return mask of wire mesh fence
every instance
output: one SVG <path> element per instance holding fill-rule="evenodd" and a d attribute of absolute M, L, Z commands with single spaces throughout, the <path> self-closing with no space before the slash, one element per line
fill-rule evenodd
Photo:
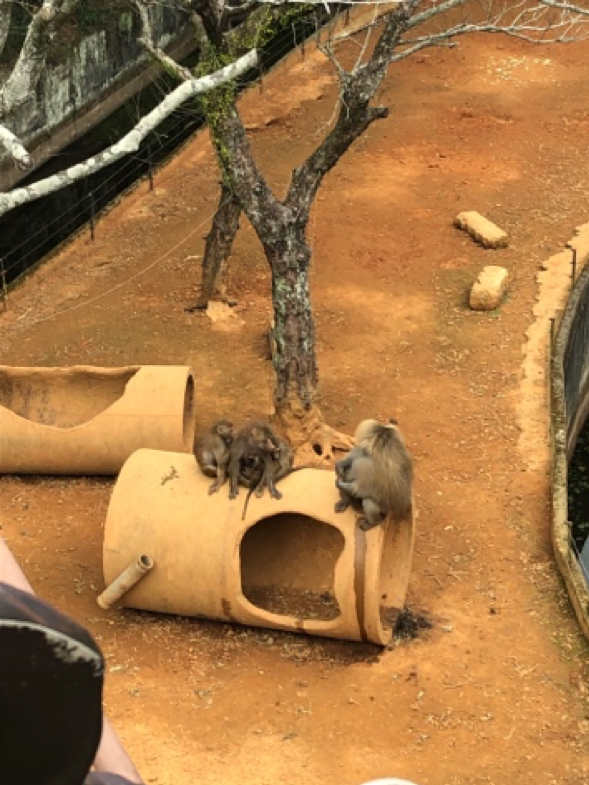
<path fill-rule="evenodd" d="M 25 204 L 12 210 L 0 219 L 0 265 L 3 302 L 6 308 L 8 285 L 32 269 L 50 253 L 77 232 L 87 227 L 93 240 L 96 234 L 98 217 L 121 195 L 146 177 L 152 189 L 157 171 L 167 159 L 202 128 L 205 119 L 196 99 L 186 103 L 163 122 L 143 142 L 138 151 L 93 175 L 70 185 L 29 205 Z M 24 186 L 96 154 L 116 140 L 105 140 L 105 134 L 112 134 L 114 126 L 117 138 L 132 128 L 139 117 L 155 105 L 169 87 L 169 80 L 160 74 L 157 81 L 86 136 L 62 151 L 44 166 L 18 185 Z M 307 16 L 292 23 L 273 38 L 260 54 L 260 66 L 240 79 L 238 85 L 240 91 L 258 80 L 290 52 L 298 48 L 304 58 L 304 41 L 319 30 L 330 14 L 321 7 L 310 10 Z M 329 13 L 337 12 L 338 6 L 333 5 Z"/>
<path fill-rule="evenodd" d="M 551 494 L 552 502 L 552 537 L 556 559 L 581 626 L 589 637 L 589 571 L 581 556 L 581 549 L 576 541 L 571 512 L 569 481 L 570 475 L 569 468 L 575 445 L 584 423 L 589 392 L 586 382 L 589 372 L 589 354 L 586 349 L 589 338 L 589 324 L 587 320 L 587 306 L 589 302 L 589 269 L 587 265 L 575 282 L 577 260 L 576 253 L 573 257 L 572 289 L 556 330 L 553 321 L 550 328 L 550 365 L 552 456 Z"/>

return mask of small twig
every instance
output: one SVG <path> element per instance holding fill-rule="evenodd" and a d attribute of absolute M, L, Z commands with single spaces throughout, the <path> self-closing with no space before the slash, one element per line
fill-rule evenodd
<path fill-rule="evenodd" d="M 373 13 L 372 23 L 368 27 L 360 52 L 358 56 L 353 70 L 355 70 L 361 65 L 369 43 L 374 26 L 379 15 L 378 7 L 379 6 L 375 5 Z"/>
<path fill-rule="evenodd" d="M 442 588 L 442 584 L 439 580 L 434 574 L 430 572 L 426 572 L 425 574 L 436 582 L 440 588 Z"/>
<path fill-rule="evenodd" d="M 23 320 L 33 309 L 32 307 L 28 307 L 26 311 L 17 317 L 17 320 Z"/>

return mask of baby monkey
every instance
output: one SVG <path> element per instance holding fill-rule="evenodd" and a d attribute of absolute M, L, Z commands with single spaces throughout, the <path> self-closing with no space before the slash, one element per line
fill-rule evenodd
<path fill-rule="evenodd" d="M 234 440 L 234 428 L 233 423 L 227 420 L 219 420 L 213 424 L 208 432 L 195 440 L 194 453 L 197 461 L 203 473 L 209 477 L 217 479 L 208 489 L 208 495 L 218 492 L 225 481 L 227 476 L 227 469 L 230 458 L 230 450 Z"/>
<path fill-rule="evenodd" d="M 335 512 L 342 512 L 351 505 L 362 510 L 363 515 L 359 520 L 360 528 L 366 531 L 380 524 L 390 515 L 403 519 L 410 513 L 412 506 L 412 484 L 413 474 L 412 459 L 407 449 L 402 435 L 394 420 L 385 425 L 373 419 L 361 421 L 356 430 L 355 446 L 344 459 L 336 463 L 336 486 L 340 492 L 340 499 L 335 506 Z"/>
<path fill-rule="evenodd" d="M 255 421 L 242 427 L 237 434 L 231 448 L 227 472 L 229 477 L 230 486 L 229 499 L 237 498 L 239 482 L 247 487 L 254 488 L 260 483 L 266 471 L 266 465 L 271 456 L 277 449 L 278 444 L 277 438 L 268 424 L 260 421 Z"/>
<path fill-rule="evenodd" d="M 293 471 L 294 455 L 292 448 L 283 440 L 273 434 L 273 438 L 275 445 L 275 449 L 268 454 L 266 458 L 263 474 L 255 490 L 256 496 L 261 497 L 264 489 L 267 485 L 270 494 L 273 498 L 282 499 L 282 493 L 276 489 L 276 483 L 292 471 Z"/>
<path fill-rule="evenodd" d="M 261 497 L 266 486 L 271 496 L 276 499 L 282 499 L 282 494 L 276 487 L 276 483 L 293 470 L 294 454 L 290 446 L 283 440 L 272 434 L 275 447 L 263 460 L 257 459 L 242 465 L 239 477 L 239 482 L 249 489 L 244 505 L 242 516 L 244 521 L 251 496 L 254 491 L 257 498 Z"/>

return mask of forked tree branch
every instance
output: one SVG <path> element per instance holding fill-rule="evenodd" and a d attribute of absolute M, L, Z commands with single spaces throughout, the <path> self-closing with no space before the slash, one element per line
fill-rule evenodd
<path fill-rule="evenodd" d="M 12 0 L 0 0 L 0 55 L 2 54 L 10 29 L 10 23 L 12 12 L 12 7 L 13 3 Z"/>
<path fill-rule="evenodd" d="M 26 170 L 32 165 L 32 157 L 20 141 L 7 127 L 0 125 L 0 144 L 4 146 L 11 156 L 19 169 Z"/>
<path fill-rule="evenodd" d="M 149 10 L 149 4 L 140 0 L 134 0 L 134 5 L 138 13 L 141 23 L 142 31 L 138 41 L 151 56 L 159 62 L 166 68 L 171 70 L 178 75 L 179 78 L 186 80 L 192 79 L 192 75 L 190 71 L 182 66 L 166 54 L 165 51 L 155 45 Z"/>
<path fill-rule="evenodd" d="M 31 157 L 23 145 L 5 125 L 3 121 L 16 109 L 27 101 L 34 92 L 40 77 L 45 67 L 52 32 L 59 15 L 69 14 L 77 4 L 78 0 L 44 0 L 39 10 L 33 15 L 17 60 L 0 92 L 0 140 L 14 159 L 20 168 L 28 168 L 32 163 Z M 0 14 L 0 22 L 4 18 Z"/>
<path fill-rule="evenodd" d="M 297 212 L 299 220 L 306 222 L 317 190 L 324 177 L 353 143 L 373 121 L 388 116 L 388 109 L 384 107 L 370 107 L 370 103 L 383 80 L 394 51 L 406 30 L 412 12 L 420 0 L 409 0 L 409 2 L 401 3 L 393 10 L 384 15 L 384 28 L 368 61 L 355 67 L 353 71 L 347 73 L 338 63 L 336 68 L 341 89 L 339 114 L 332 130 L 306 161 L 294 171 L 284 205 Z M 335 64 L 335 58 L 330 50 L 325 49 L 326 54 Z"/>
<path fill-rule="evenodd" d="M 68 15 L 77 4 L 78 0 L 44 0 L 40 9 L 33 15 L 17 60 L 0 93 L 0 114 L 5 116 L 26 101 L 34 90 L 39 79 L 45 67 L 51 35 L 59 15 Z"/>
<path fill-rule="evenodd" d="M 285 204 L 291 207 L 298 206 L 300 219 L 306 220 L 316 192 L 323 178 L 350 146 L 374 120 L 387 116 L 388 110 L 383 107 L 369 107 L 370 102 L 381 84 L 390 64 L 398 62 L 427 47 L 452 45 L 453 40 L 459 36 L 474 33 L 499 33 L 537 43 L 550 43 L 580 40 L 589 36 L 589 27 L 579 7 L 557 0 L 544 0 L 532 6 L 527 0 L 518 0 L 510 4 L 502 0 L 487 0 L 478 5 L 469 0 L 450 0 L 428 3 L 425 11 L 417 12 L 422 3 L 418 0 L 405 0 L 395 10 L 386 12 L 361 29 L 365 30 L 385 24 L 371 56 L 362 64 L 359 58 L 351 71 L 346 71 L 336 57 L 332 46 L 349 37 L 343 34 L 318 47 L 333 63 L 340 85 L 340 110 L 333 129 L 306 162 L 294 172 Z M 427 23 L 430 28 L 437 16 L 441 27 L 421 36 L 408 38 L 407 33 Z M 456 13 L 461 8 L 474 19 L 456 20 Z M 547 6 L 558 8 L 565 13 L 554 14 Z M 453 16 L 453 22 L 447 17 L 450 12 Z M 366 50 L 366 40 L 361 55 Z"/>
<path fill-rule="evenodd" d="M 257 53 L 253 51 L 231 64 L 210 75 L 184 82 L 172 92 L 151 112 L 147 115 L 121 140 L 98 155 L 57 174 L 28 186 L 16 189 L 8 193 L 0 194 L 0 217 L 13 208 L 42 197 L 110 165 L 121 158 L 137 150 L 142 140 L 169 115 L 189 98 L 213 90 L 223 83 L 234 79 L 256 65 L 258 58 Z"/>
<path fill-rule="evenodd" d="M 234 97 L 227 96 L 223 107 L 216 118 L 210 129 L 218 150 L 220 165 L 226 178 L 256 230 L 263 233 L 271 233 L 276 212 L 284 209 L 280 202 L 274 196 L 257 166 L 240 116 L 236 106 Z M 202 14 L 199 21 L 202 25 L 210 42 L 222 40 L 222 52 L 226 52 L 230 46 L 233 52 L 242 50 L 243 42 L 255 37 L 256 26 L 264 19 L 268 21 L 268 10 L 262 7 L 253 11 L 241 30 L 236 30 L 223 34 L 221 30 L 221 15 L 218 8 L 209 9 L 207 13 L 201 13 L 208 0 L 197 0 L 197 3 L 183 2 L 184 8 L 193 7 L 197 14 Z M 176 75 L 182 79 L 195 79 L 178 68 L 174 68 Z M 149 29 L 144 26 L 142 34 L 144 38 L 149 35 Z M 139 5 L 145 4 L 146 0 L 134 0 Z M 152 39 L 150 47 L 151 53 L 155 52 Z M 276 14 L 279 9 L 272 9 L 271 14 Z"/>

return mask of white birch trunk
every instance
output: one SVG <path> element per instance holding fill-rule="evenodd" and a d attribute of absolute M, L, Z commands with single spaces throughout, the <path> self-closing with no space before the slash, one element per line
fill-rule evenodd
<path fill-rule="evenodd" d="M 15 189 L 10 192 L 0 194 L 0 217 L 14 208 L 52 193 L 113 163 L 128 154 L 137 151 L 144 138 L 187 99 L 214 89 L 223 83 L 234 79 L 256 65 L 258 61 L 258 54 L 254 49 L 233 63 L 212 74 L 196 79 L 184 82 L 172 92 L 153 110 L 147 115 L 121 140 L 101 153 L 50 177 L 41 180 L 29 186 Z"/>
<path fill-rule="evenodd" d="M 0 0 L 0 55 L 2 54 L 10 28 L 10 23 L 12 7 L 12 0 Z"/>

